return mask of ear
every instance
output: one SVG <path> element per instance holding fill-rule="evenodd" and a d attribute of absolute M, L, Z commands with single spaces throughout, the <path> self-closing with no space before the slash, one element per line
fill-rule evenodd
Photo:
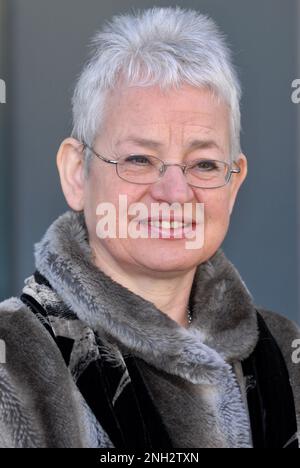
<path fill-rule="evenodd" d="M 82 211 L 84 207 L 84 167 L 83 146 L 80 142 L 73 138 L 67 138 L 62 142 L 58 151 L 56 160 L 63 192 L 69 206 L 76 211 Z"/>
<path fill-rule="evenodd" d="M 247 163 L 247 159 L 245 155 L 241 153 L 237 159 L 236 161 L 236 165 L 234 165 L 234 167 L 238 166 L 241 172 L 237 173 L 233 173 L 231 179 L 229 186 L 230 190 L 230 206 L 229 204 L 230 211 L 230 215 L 231 215 L 234 205 L 237 194 L 239 190 L 247 175 L 248 167 Z"/>

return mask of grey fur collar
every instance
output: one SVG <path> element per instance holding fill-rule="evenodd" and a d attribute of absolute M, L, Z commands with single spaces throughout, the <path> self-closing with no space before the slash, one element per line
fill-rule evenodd
<path fill-rule="evenodd" d="M 156 365 L 159 361 L 163 369 L 174 373 L 175 368 L 169 369 L 170 361 L 176 369 L 176 374 L 185 376 L 188 371 L 190 381 L 199 381 L 197 362 L 201 362 L 201 375 L 203 380 L 203 365 L 207 370 L 208 381 L 214 380 L 216 368 L 227 368 L 222 358 L 229 362 L 244 359 L 250 355 L 257 341 L 256 315 L 251 296 L 236 270 L 220 250 L 207 262 L 198 267 L 193 286 L 193 325 L 189 330 L 181 327 L 149 302 L 120 285 L 107 276 L 92 263 L 83 214 L 69 211 L 57 219 L 50 227 L 42 240 L 35 247 L 36 268 L 45 276 L 64 302 L 77 314 L 80 319 L 94 329 L 100 329 L 132 351 Z M 195 364 L 189 371 L 185 367 L 186 358 Z M 202 342 L 201 350 L 199 354 L 199 342 Z"/>
<path fill-rule="evenodd" d="M 97 268 L 93 263 L 83 214 L 69 211 L 57 219 L 50 227 L 43 238 L 35 247 L 36 267 L 49 281 L 55 292 L 51 300 L 58 305 L 61 301 L 74 312 L 82 323 L 108 338 L 108 342 L 117 343 L 117 347 L 123 351 L 132 353 L 159 369 L 183 378 L 194 384 L 214 385 L 220 392 L 218 405 L 223 413 L 224 431 L 227 431 L 229 446 L 246 447 L 250 445 L 249 434 L 249 424 L 245 409 L 231 364 L 249 356 L 256 344 L 258 336 L 255 309 L 250 294 L 235 269 L 220 250 L 208 261 L 197 268 L 192 291 L 193 325 L 187 329 L 182 327 L 159 310 L 150 302 L 135 294 L 113 280 Z M 44 291 L 46 299 L 49 292 Z"/>

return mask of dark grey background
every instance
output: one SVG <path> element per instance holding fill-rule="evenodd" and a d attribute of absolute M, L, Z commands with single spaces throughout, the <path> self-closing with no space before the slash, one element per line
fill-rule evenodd
<path fill-rule="evenodd" d="M 11 260 L 10 227 L 9 221 L 11 210 L 9 209 L 10 189 L 10 185 L 8 177 L 10 160 L 7 153 L 8 133 L 8 115 L 9 107 L 5 104 L 0 104 L 0 301 L 9 290 L 12 284 L 11 269 L 9 265 Z M 6 19 L 7 15 L 6 4 L 0 0 L 0 77 L 7 85 L 8 79 L 7 67 L 8 57 L 7 26 Z"/>
<path fill-rule="evenodd" d="M 51 221 L 67 208 L 61 193 L 55 162 L 56 153 L 61 140 L 71 133 L 71 114 L 70 101 L 75 80 L 86 58 L 88 40 L 97 28 L 113 14 L 127 11 L 133 8 L 179 5 L 194 8 L 213 17 L 229 38 L 242 82 L 244 93 L 242 103 L 243 128 L 242 145 L 249 162 L 249 175 L 240 193 L 232 219 L 231 228 L 224 245 L 225 252 L 237 267 L 258 304 L 279 312 L 299 321 L 298 285 L 299 277 L 298 266 L 299 254 L 297 245 L 299 209 L 297 202 L 298 165 L 297 114 L 300 107 L 291 103 L 291 83 L 298 75 L 297 65 L 299 20 L 296 0 L 264 0 L 132 1 L 127 0 L 104 2 L 97 0 L 9 0 L 5 21 L 8 32 L 7 42 L 3 38 L 4 30 L 1 22 L 0 54 L 1 58 L 0 79 L 5 75 L 8 89 L 8 104 L 0 106 L 1 130 L 1 205 L 1 242 L 0 299 L 19 292 L 24 279 L 33 272 L 33 243 L 38 241 Z M 2 60 L 7 50 L 8 61 Z M 5 17 L 0 9 L 1 21 Z"/>

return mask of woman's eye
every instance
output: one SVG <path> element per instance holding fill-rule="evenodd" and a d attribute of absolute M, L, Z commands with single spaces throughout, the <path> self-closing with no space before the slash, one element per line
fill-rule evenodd
<path fill-rule="evenodd" d="M 200 170 L 207 171 L 217 170 L 218 168 L 216 162 L 207 160 L 202 160 L 204 161 L 199 161 L 194 167 Z"/>
<path fill-rule="evenodd" d="M 126 163 L 130 163 L 134 164 L 145 165 L 150 164 L 150 159 L 145 156 L 141 155 L 129 155 L 125 160 Z"/>

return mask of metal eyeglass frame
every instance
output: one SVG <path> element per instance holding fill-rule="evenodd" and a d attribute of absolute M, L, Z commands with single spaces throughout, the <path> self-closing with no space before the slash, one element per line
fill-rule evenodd
<path fill-rule="evenodd" d="M 170 163 L 166 163 L 159 158 L 155 156 L 151 156 L 151 157 L 156 159 L 161 162 L 161 167 L 159 171 L 159 177 L 157 181 L 148 183 L 134 182 L 129 181 L 121 177 L 118 172 L 117 165 L 120 160 L 110 160 L 106 158 L 98 153 L 91 147 L 89 145 L 82 141 L 83 151 L 87 148 L 97 157 L 101 160 L 107 163 L 114 164 L 116 168 L 116 172 L 119 177 L 126 182 L 131 183 L 138 185 L 151 185 L 157 182 L 165 173 L 168 166 L 177 166 L 181 168 L 184 174 L 186 174 L 186 170 L 191 166 L 188 164 Z M 231 164 L 224 161 L 212 160 L 213 161 L 220 162 L 225 165 L 229 168 L 228 177 L 224 184 L 214 187 L 205 187 L 197 186 L 188 182 L 186 183 L 190 186 L 197 187 L 195 188 L 210 189 L 219 188 L 223 187 L 228 184 L 230 180 L 233 173 L 240 173 L 241 171 L 240 167 L 238 166 L 236 162 L 231 163 L 237 165 L 237 169 L 230 168 Z M 145 154 L 140 154 L 140 156 L 150 156 Z M 128 156 L 134 156 L 133 152 L 132 154 L 128 154 Z"/>

